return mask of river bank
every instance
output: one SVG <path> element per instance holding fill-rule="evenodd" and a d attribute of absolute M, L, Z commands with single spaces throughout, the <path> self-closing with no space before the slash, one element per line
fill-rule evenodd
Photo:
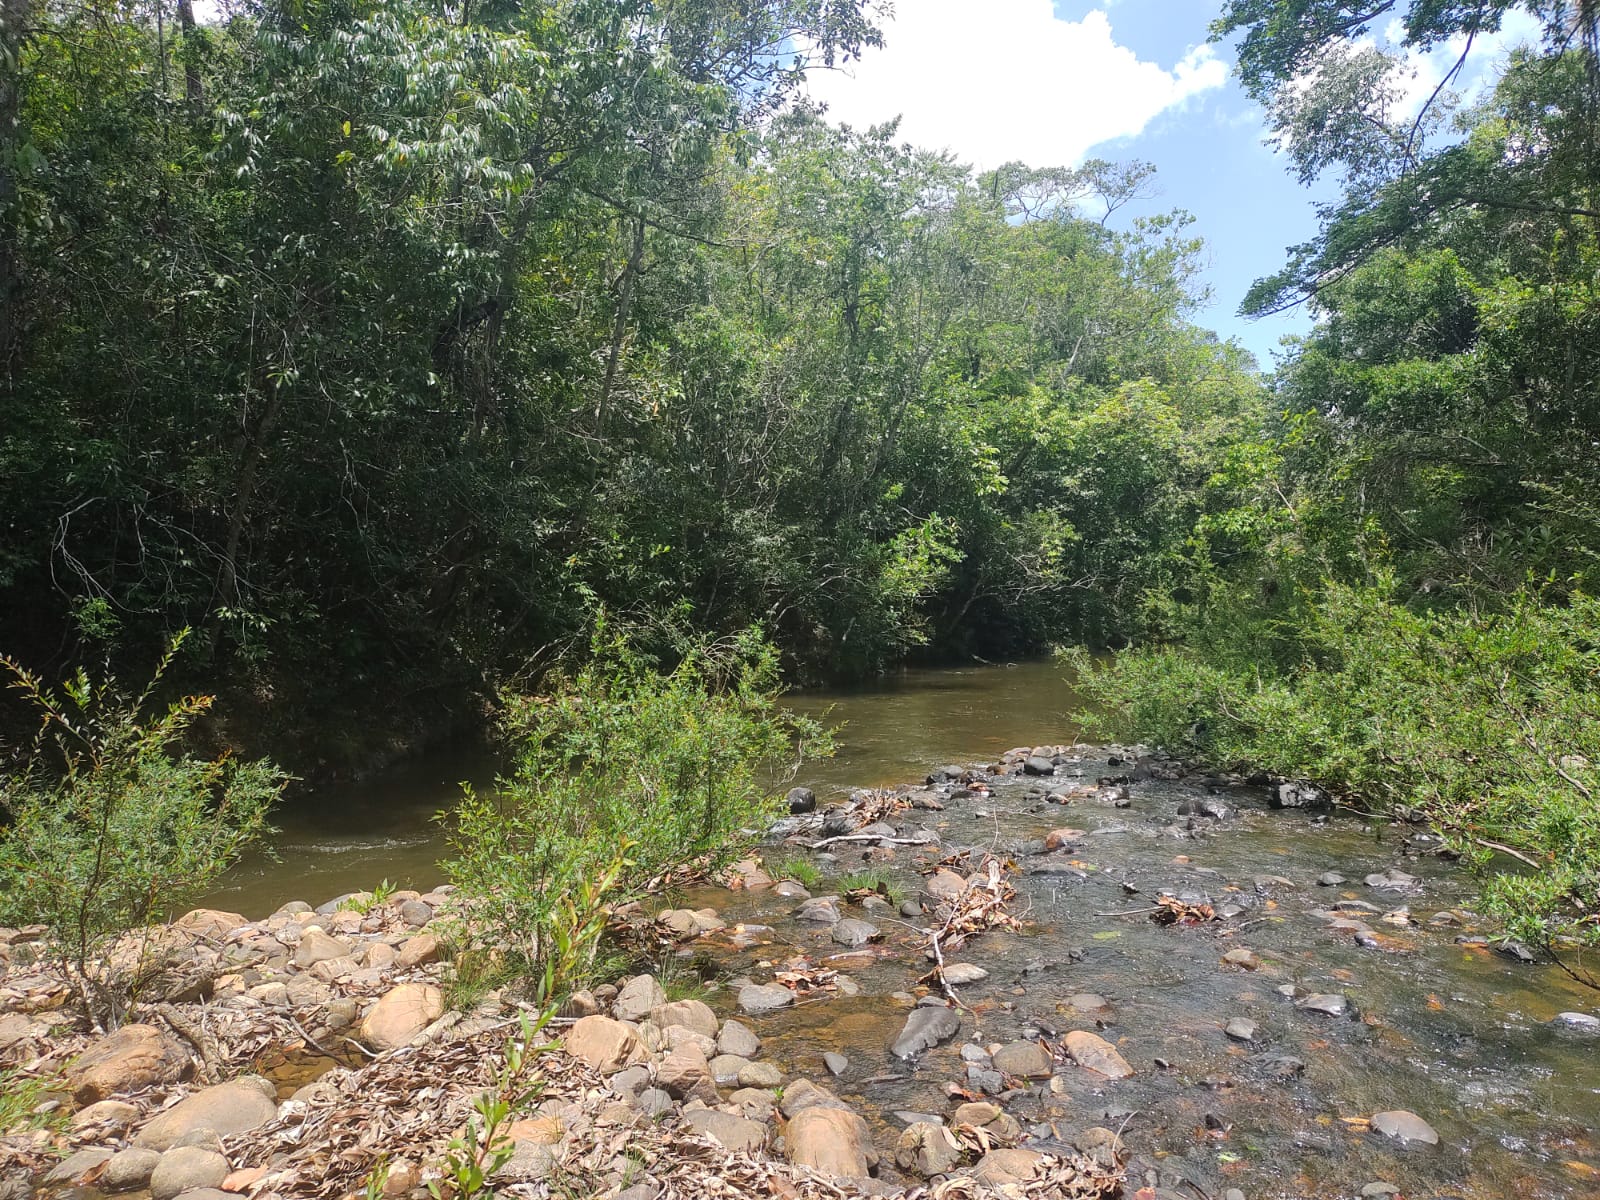
<path fill-rule="evenodd" d="M 1600 1174 L 1592 1132 L 1600 1102 L 1593 1001 L 1552 969 L 1499 955 L 1462 902 L 1471 888 L 1422 830 L 1368 828 L 1312 808 L 1273 809 L 1274 793 L 1227 779 L 1183 777 L 1175 766 L 1114 748 L 1042 746 L 934 771 L 925 785 L 868 790 L 789 819 L 731 883 L 686 892 L 628 916 L 628 937 L 648 945 L 666 968 L 579 999 L 560 1032 L 565 1050 L 539 1059 L 553 1091 L 513 1138 L 532 1195 L 578 1168 L 592 1194 L 620 1195 L 638 1184 L 600 1146 L 648 1145 L 660 1193 L 690 1195 L 673 1162 L 718 1179 L 712 1160 L 768 1191 L 823 1186 L 806 1172 L 876 1170 L 866 1191 L 899 1191 L 948 1172 L 972 1195 L 985 1184 L 971 1175 L 993 1150 L 1032 1194 L 1063 1194 L 1062 1169 L 1095 1188 L 1095 1164 L 1125 1168 L 1128 1194 L 1273 1196 L 1589 1196 Z M 217 1042 L 215 1073 L 263 1072 L 276 1102 L 258 1125 L 218 1137 L 227 1167 L 249 1195 L 338 1195 L 359 1185 L 381 1152 L 403 1159 L 393 1194 L 445 1154 L 469 1097 L 491 1079 L 516 997 L 491 993 L 466 1003 L 428 930 L 449 895 L 435 892 L 286 906 L 259 923 L 235 913 L 187 917 L 193 951 L 213 967 L 209 1000 L 193 1003 Z M 93 1152 L 65 1179 L 98 1179 L 97 1153 L 137 1144 L 153 1113 L 200 1083 L 156 1080 L 107 1113 L 122 1126 L 70 1126 L 62 1149 Z M 83 1045 L 49 1033 L 50 1007 L 7 1015 L 8 1056 L 61 1059 Z M 960 913 L 994 895 L 1003 919 L 931 959 L 930 931 L 960 932 Z M 844 1159 L 791 1161 L 791 1128 L 806 1108 L 847 1115 L 803 1118 L 829 1153 L 856 1146 Z M 206 1059 L 176 1028 L 157 1027 L 162 1061 Z M 11 949 L 4 999 L 16 1011 L 18 958 Z"/>

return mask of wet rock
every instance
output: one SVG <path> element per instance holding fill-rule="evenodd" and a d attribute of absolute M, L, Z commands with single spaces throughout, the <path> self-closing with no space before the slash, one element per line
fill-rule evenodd
<path fill-rule="evenodd" d="M 962 1160 L 962 1150 L 952 1134 L 943 1125 L 931 1122 L 915 1122 L 902 1132 L 896 1144 L 894 1157 L 897 1165 L 903 1170 L 923 1179 L 949 1174 Z"/>
<path fill-rule="evenodd" d="M 924 890 L 928 897 L 936 903 L 955 899 L 963 893 L 966 887 L 966 882 L 959 874 L 941 867 L 924 880 Z"/>
<path fill-rule="evenodd" d="M 1522 963 L 1532 963 L 1537 961 L 1537 955 L 1523 943 L 1512 941 L 1505 941 L 1497 945 L 1496 949 L 1500 954 Z"/>
<path fill-rule="evenodd" d="M 849 1059 L 842 1054 L 831 1052 L 824 1052 L 822 1057 L 825 1067 L 833 1077 L 839 1077 L 845 1074 L 849 1066 Z"/>
<path fill-rule="evenodd" d="M 1072 1031 L 1067 1034 L 1064 1040 L 1067 1052 L 1078 1065 L 1113 1079 L 1128 1077 L 1135 1073 L 1119 1052 L 1101 1037 L 1085 1031 Z"/>
<path fill-rule="evenodd" d="M 91 1104 L 120 1092 L 127 1092 L 155 1084 L 172 1082 L 182 1077 L 189 1069 L 189 1058 L 183 1049 L 151 1025 L 129 1024 L 93 1044 L 72 1064 L 66 1075 L 67 1085 L 78 1104 Z"/>
<path fill-rule="evenodd" d="M 774 894 L 780 898 L 792 900 L 807 900 L 811 898 L 811 894 L 803 885 L 791 880 L 784 880 L 776 884 L 773 890 Z"/>
<path fill-rule="evenodd" d="M 943 969 L 942 975 L 945 981 L 952 986 L 965 986 L 981 982 L 989 977 L 988 971 L 973 964 L 963 963 L 947 963 Z"/>
<path fill-rule="evenodd" d="M 805 787 L 794 787 L 787 793 L 787 804 L 791 814 L 802 814 L 814 812 L 817 805 L 817 797 L 812 789 Z"/>
<path fill-rule="evenodd" d="M 683 1125 L 695 1133 L 709 1138 L 730 1152 L 754 1153 L 764 1147 L 767 1135 L 766 1127 L 754 1120 L 708 1108 L 690 1108 L 683 1113 Z"/>
<path fill-rule="evenodd" d="M 360 1039 L 367 1047 L 380 1053 L 406 1045 L 444 1013 L 444 997 L 440 989 L 430 984 L 407 983 L 390 990 L 372 1008 L 363 1019 L 360 1028 Z"/>
<path fill-rule="evenodd" d="M 1053 776 L 1055 771 L 1055 763 L 1049 759 L 1041 756 L 1031 756 L 1024 760 L 1023 769 L 1025 774 L 1031 776 Z"/>
<path fill-rule="evenodd" d="M 149 1183 L 152 1175 L 162 1156 L 155 1150 L 137 1147 L 131 1147 L 114 1154 L 106 1163 L 95 1183 L 100 1190 L 111 1193 L 144 1189 Z"/>
<path fill-rule="evenodd" d="M 1227 1022 L 1224 1028 L 1225 1033 L 1232 1039 L 1247 1042 L 1254 1040 L 1258 1028 L 1256 1022 L 1242 1017 L 1234 1017 Z"/>
<path fill-rule="evenodd" d="M 1378 1133 L 1407 1145 L 1414 1144 L 1436 1145 L 1439 1140 L 1437 1132 L 1425 1120 L 1413 1113 L 1405 1110 L 1395 1110 L 1374 1114 L 1371 1119 L 1372 1128 Z"/>
<path fill-rule="evenodd" d="M 636 1031 L 622 1022 L 603 1016 L 595 1015 L 579 1019 L 567 1033 L 564 1043 L 565 1052 L 604 1074 L 611 1074 L 638 1063 L 646 1062 L 649 1056 Z"/>
<path fill-rule="evenodd" d="M 1346 878 L 1337 872 L 1331 871 L 1324 873 L 1317 878 L 1316 882 L 1318 886 L 1329 887 L 1333 887 L 1341 885 L 1346 882 Z"/>
<path fill-rule="evenodd" d="M 271 1083 L 259 1076 L 246 1076 L 201 1090 L 155 1116 L 134 1139 L 135 1146 L 164 1151 L 196 1131 L 210 1130 L 223 1137 L 253 1131 L 276 1117 L 275 1089 Z"/>
<path fill-rule="evenodd" d="M 784 1091 L 780 1107 L 785 1118 L 791 1118 L 809 1108 L 824 1107 L 850 1111 L 849 1107 L 832 1092 L 808 1080 L 801 1079 L 796 1081 Z"/>
<path fill-rule="evenodd" d="M 1222 962 L 1231 966 L 1235 966 L 1248 971 L 1256 971 L 1260 965 L 1259 959 L 1253 951 L 1244 947 L 1235 947 L 1222 956 Z"/>
<path fill-rule="evenodd" d="M 816 897 L 807 901 L 798 908 L 794 915 L 797 920 L 834 925 L 841 919 L 838 897 L 828 896 L 826 897 Z"/>
<path fill-rule="evenodd" d="M 1026 1079 L 1048 1079 L 1054 1072 L 1053 1062 L 1050 1056 L 1036 1041 L 1018 1041 L 1005 1046 L 994 1053 L 992 1060 L 994 1068 L 1005 1075 Z"/>
<path fill-rule="evenodd" d="M 640 1021 L 654 1010 L 667 1004 L 667 998 L 658 980 L 653 975 L 640 975 L 628 980 L 620 990 L 613 1005 L 613 1014 L 618 1021 Z"/>
<path fill-rule="evenodd" d="M 1551 1021 L 1551 1025 L 1570 1030 L 1586 1033 L 1600 1033 L 1600 1017 L 1585 1013 L 1573 1011 L 1558 1013 Z"/>
<path fill-rule="evenodd" d="M 103 1148 L 86 1148 L 73 1153 L 49 1171 L 44 1178 L 45 1184 L 56 1186 L 82 1186 L 90 1181 L 103 1167 L 114 1154 L 111 1150 Z"/>
<path fill-rule="evenodd" d="M 201 1188 L 217 1188 L 229 1174 L 229 1163 L 221 1153 L 204 1147 L 187 1146 L 171 1149 L 162 1155 L 151 1176 L 149 1185 L 152 1200 L 171 1200 L 180 1194 Z"/>
<path fill-rule="evenodd" d="M 1296 1001 L 1296 1007 L 1302 1010 L 1337 1017 L 1345 1016 L 1349 1010 L 1348 999 L 1341 993 L 1330 994 L 1319 993 L 1306 996 Z"/>
<path fill-rule="evenodd" d="M 1323 807 L 1327 802 L 1327 795 L 1320 790 L 1308 784 L 1296 782 L 1287 782 L 1278 785 L 1269 795 L 1269 806 L 1275 809 Z"/>
<path fill-rule="evenodd" d="M 972 1177 L 989 1187 L 998 1188 L 1006 1185 L 1027 1183 L 1037 1177 L 1043 1167 L 1043 1156 L 1034 1151 L 1022 1149 L 995 1149 L 985 1154 L 972 1170 Z"/>
<path fill-rule="evenodd" d="M 703 1036 L 714 1040 L 718 1035 L 718 1020 L 713 1010 L 702 1001 L 690 999 L 665 1004 L 651 1011 L 650 1018 L 655 1024 L 664 1029 L 674 1025 L 684 1026 Z"/>
<path fill-rule="evenodd" d="M 831 940 L 838 944 L 853 948 L 865 945 L 881 935 L 879 929 L 868 922 L 852 918 L 846 918 L 836 923 L 831 930 Z"/>
<path fill-rule="evenodd" d="M 303 932 L 293 958 L 294 965 L 303 970 L 308 970 L 320 962 L 347 957 L 351 954 L 352 946 L 341 938 L 336 938 L 316 926 L 310 926 Z"/>
<path fill-rule="evenodd" d="M 1403 1194 L 1401 1188 L 1391 1183 L 1378 1181 L 1367 1183 L 1362 1187 L 1359 1194 L 1364 1200 L 1381 1200 L 1388 1197 L 1398 1197 Z"/>
<path fill-rule="evenodd" d="M 960 1030 L 960 1017 L 954 1009 L 942 1007 L 918 1007 L 910 1015 L 903 1029 L 892 1045 L 891 1052 L 897 1058 L 909 1060 L 954 1036 Z"/>
<path fill-rule="evenodd" d="M 1262 1054 L 1252 1057 L 1251 1063 L 1259 1068 L 1270 1078 L 1280 1081 L 1285 1081 L 1302 1075 L 1305 1069 L 1305 1062 L 1291 1055 Z"/>
<path fill-rule="evenodd" d="M 1396 868 L 1390 868 L 1384 872 L 1369 874 L 1363 879 L 1366 885 L 1374 889 L 1398 891 L 1408 890 L 1417 886 L 1419 882 L 1418 878 Z"/>
<path fill-rule="evenodd" d="M 742 1011 L 753 1015 L 767 1013 L 791 1006 L 794 1002 L 794 993 L 781 985 L 771 984 L 767 985 L 749 985 L 741 989 L 738 996 L 738 1002 Z"/>
<path fill-rule="evenodd" d="M 865 1121 L 858 1114 L 837 1108 L 812 1107 L 803 1110 L 790 1119 L 785 1129 L 786 1154 L 792 1164 L 812 1169 L 829 1178 L 864 1178 L 878 1159 Z"/>
<path fill-rule="evenodd" d="M 1097 994 L 1091 993 L 1078 993 L 1069 997 L 1068 1005 L 1079 1012 L 1095 1012 L 1107 1009 L 1109 1005 L 1105 998 Z"/>

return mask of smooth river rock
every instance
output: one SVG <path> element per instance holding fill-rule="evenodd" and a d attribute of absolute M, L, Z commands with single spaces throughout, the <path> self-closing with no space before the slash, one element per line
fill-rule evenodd
<path fill-rule="evenodd" d="M 960 1018 L 955 1009 L 942 1007 L 918 1007 L 910 1015 L 903 1029 L 892 1045 L 892 1054 L 900 1059 L 909 1060 L 954 1036 L 960 1030 Z"/>
<path fill-rule="evenodd" d="M 603 1074 L 613 1074 L 637 1063 L 647 1062 L 650 1055 L 632 1026 L 601 1015 L 593 1015 L 578 1019 L 567 1033 L 564 1043 L 565 1052 Z"/>
<path fill-rule="evenodd" d="M 794 1002 L 794 993 L 787 988 L 776 984 L 766 985 L 747 985 L 739 991 L 738 1001 L 740 1008 L 745 1012 L 751 1014 L 767 1013 L 791 1006 Z"/>
<path fill-rule="evenodd" d="M 227 1159 L 217 1151 L 199 1146 L 185 1146 L 172 1149 L 162 1155 L 151 1176 L 149 1185 L 152 1200 L 171 1200 L 181 1194 L 204 1188 L 216 1188 L 227 1178 L 230 1169 Z"/>
<path fill-rule="evenodd" d="M 443 1015 L 445 1008 L 443 992 L 432 984 L 408 983 L 394 988 L 380 998 L 363 1019 L 360 1026 L 360 1040 L 369 1048 L 380 1053 L 407 1045 L 420 1033 Z"/>
<path fill-rule="evenodd" d="M 1372 1128 L 1378 1133 L 1407 1145 L 1414 1144 L 1437 1145 L 1439 1140 L 1438 1134 L 1429 1123 L 1414 1113 L 1404 1110 L 1395 1110 L 1374 1114 L 1371 1119 Z"/>
<path fill-rule="evenodd" d="M 276 1116 L 276 1091 L 270 1082 L 257 1076 L 246 1076 L 201 1090 L 155 1116 L 134 1138 L 134 1146 L 165 1151 L 196 1130 L 210 1130 L 224 1137 L 251 1131 L 265 1124 Z"/>
<path fill-rule="evenodd" d="M 142 1024 L 128 1024 L 89 1047 L 68 1069 L 66 1080 L 75 1100 L 81 1105 L 91 1104 L 119 1093 L 177 1080 L 187 1072 L 190 1058 L 182 1048 L 154 1027 Z"/>
<path fill-rule="evenodd" d="M 1077 1065 L 1114 1079 L 1127 1077 L 1134 1074 L 1133 1069 L 1113 1046 L 1098 1035 L 1085 1031 L 1072 1031 L 1065 1036 L 1064 1043 L 1067 1051 Z"/>

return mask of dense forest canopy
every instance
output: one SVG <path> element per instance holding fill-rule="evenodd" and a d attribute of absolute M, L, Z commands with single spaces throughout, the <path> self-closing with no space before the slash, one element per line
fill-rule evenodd
<path fill-rule="evenodd" d="M 1248 356 L 1192 325 L 1200 245 L 1182 214 L 1143 213 L 1110 229 L 1101 214 L 1139 211 L 1150 168 L 1097 162 L 1046 171 L 1014 165 L 984 174 L 900 143 L 893 128 L 841 129 L 803 103 L 803 73 L 850 60 L 878 38 L 870 6 L 846 0 L 510 4 L 293 2 L 229 5 L 219 23 L 196 24 L 190 5 L 7 0 L 5 53 L 21 65 L 0 102 L 0 347 L 6 374 L 0 438 L 0 600 L 8 644 L 44 670 L 106 654 L 145 661 L 179 627 L 195 628 L 182 665 L 292 734 L 345 723 L 381 687 L 391 719 L 451 711 L 585 630 L 600 605 L 669 646 L 674 630 L 764 627 L 800 676 L 870 673 L 914 651 L 1012 653 L 1063 640 L 1118 641 L 1146 631 L 1140 596 L 1171 583 L 1215 448 L 1256 423 L 1263 395 Z"/>

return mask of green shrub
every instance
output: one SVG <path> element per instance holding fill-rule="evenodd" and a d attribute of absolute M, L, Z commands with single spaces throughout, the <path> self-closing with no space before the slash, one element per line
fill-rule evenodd
<path fill-rule="evenodd" d="M 795 855 L 784 858 L 772 860 L 766 864 L 766 872 L 775 881 L 789 880 L 798 883 L 808 889 L 814 888 L 822 878 L 821 870 L 816 863 L 802 856 Z"/>
<path fill-rule="evenodd" d="M 208 890 L 251 841 L 267 831 L 266 817 L 288 777 L 269 761 L 241 762 L 227 755 L 208 760 L 180 750 L 186 732 L 212 702 L 209 696 L 186 696 L 148 717 L 154 690 L 183 641 L 176 637 L 145 691 L 129 699 L 109 680 L 96 683 L 82 670 L 56 694 L 15 660 L 0 658 L 17 690 L 38 716 L 39 731 L 25 765 L 0 781 L 0 807 L 7 825 L 0 832 L 0 920 L 47 925 L 55 963 L 67 976 L 93 1025 L 113 1025 L 125 1018 L 157 965 L 149 961 L 147 937 L 111 953 L 117 938 L 165 918 Z"/>
<path fill-rule="evenodd" d="M 1079 657 L 1080 686 L 1099 704 L 1102 730 L 1145 738 L 1215 766 L 1259 769 L 1315 782 L 1369 812 L 1426 819 L 1449 837 L 1486 876 L 1484 903 L 1511 936 L 1562 954 L 1564 946 L 1600 946 L 1600 693 L 1600 602 L 1584 597 L 1547 605 L 1534 590 L 1521 591 L 1499 612 L 1418 613 L 1391 602 L 1387 588 L 1328 586 L 1297 631 L 1303 660 L 1288 671 L 1257 670 L 1207 658 L 1204 648 L 1128 650 L 1101 667 Z"/>
<path fill-rule="evenodd" d="M 514 768 L 491 795 L 467 789 L 457 810 L 445 816 L 454 858 L 443 865 L 459 892 L 466 941 L 500 946 L 520 961 L 546 992 L 579 979 L 593 964 L 609 903 L 635 897 L 685 869 L 715 871 L 729 864 L 779 812 L 773 795 L 800 756 L 828 750 L 830 740 L 816 724 L 778 707 L 775 652 L 755 634 L 690 648 L 671 671 L 658 671 L 621 638 L 608 638 L 602 628 L 581 671 L 556 680 L 545 697 L 507 697 L 503 727 L 514 749 Z"/>

